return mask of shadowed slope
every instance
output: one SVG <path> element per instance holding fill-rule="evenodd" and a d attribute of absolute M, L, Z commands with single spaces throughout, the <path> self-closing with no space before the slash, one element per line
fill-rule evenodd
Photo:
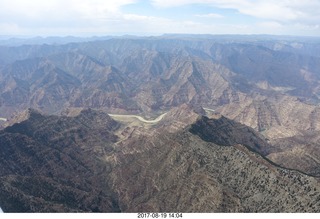
<path fill-rule="evenodd" d="M 113 151 L 112 143 L 118 138 L 112 133 L 119 125 L 106 114 L 89 110 L 82 111 L 80 115 L 74 118 L 51 116 L 44 116 L 33 110 L 29 110 L 26 120 L 7 128 L 0 132 L 0 175 L 0 194 L 1 206 L 5 212 L 45 212 L 94 211 L 119 211 L 117 201 L 108 184 L 109 179 L 110 165 L 102 158 L 107 154 Z"/>

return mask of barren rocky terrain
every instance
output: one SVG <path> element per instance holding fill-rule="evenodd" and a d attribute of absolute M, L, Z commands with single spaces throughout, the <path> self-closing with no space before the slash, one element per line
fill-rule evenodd
<path fill-rule="evenodd" d="M 309 176 L 297 171 L 280 167 L 269 161 L 261 152 L 267 145 L 265 139 L 252 129 L 217 115 L 211 119 L 198 113 L 191 106 L 186 105 L 173 109 L 158 123 L 147 127 L 140 125 L 131 126 L 129 122 L 116 122 L 105 113 L 92 110 L 84 110 L 74 117 L 47 116 L 29 109 L 24 120 L 0 132 L 1 150 L 1 181 L 0 205 L 5 212 L 76 212 L 80 211 L 123 212 L 173 211 L 186 212 L 318 212 L 320 205 L 319 178 Z M 185 115 L 190 115 L 187 121 Z M 173 128 L 180 124 L 178 129 Z"/>
<path fill-rule="evenodd" d="M 1 152 L 0 191 L 0 206 L 5 211 L 33 212 L 70 211 L 134 212 L 139 211 L 230 212 L 317 212 L 319 208 L 320 145 L 320 59 L 318 38 L 257 36 L 194 36 L 170 35 L 161 37 L 109 38 L 101 40 L 50 45 L 46 44 L 14 45 L 0 46 L 0 118 L 0 148 Z"/>

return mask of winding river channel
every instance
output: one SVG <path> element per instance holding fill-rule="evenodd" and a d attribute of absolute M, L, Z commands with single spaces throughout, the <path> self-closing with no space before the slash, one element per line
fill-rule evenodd
<path fill-rule="evenodd" d="M 151 123 L 149 124 L 156 123 L 157 123 L 162 120 L 162 118 L 168 113 L 163 113 L 163 114 L 156 118 L 157 119 L 151 120 L 147 120 L 140 116 L 136 115 L 129 115 L 113 114 L 107 114 L 110 116 L 116 118 L 135 118 L 142 122 L 147 123 Z"/>
<path fill-rule="evenodd" d="M 142 122 L 151 124 L 156 123 L 157 123 L 163 119 L 163 117 L 168 113 L 164 113 L 160 115 L 160 116 L 153 120 L 147 120 L 140 116 L 136 115 L 130 115 L 114 114 L 109 114 L 109 116 L 116 118 L 135 118 Z M 203 108 L 204 110 L 214 112 L 215 110 L 207 108 Z M 7 119 L 5 118 L 0 117 L 0 121 L 5 121 L 6 123 Z"/>
<path fill-rule="evenodd" d="M 131 115 L 115 114 L 107 114 L 110 116 L 114 118 L 124 119 L 127 118 L 135 118 L 142 122 L 151 124 L 156 123 L 157 123 L 163 119 L 163 118 L 167 113 L 168 112 L 161 114 L 160 116 L 153 120 L 147 120 L 140 116 L 136 115 Z M 203 108 L 205 111 L 214 112 L 215 110 L 207 108 Z"/>

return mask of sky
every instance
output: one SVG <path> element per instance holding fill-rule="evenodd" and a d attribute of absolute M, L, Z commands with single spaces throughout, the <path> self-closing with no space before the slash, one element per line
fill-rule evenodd
<path fill-rule="evenodd" d="M 284 35 L 320 36 L 320 0 L 0 0 L 0 35 L 13 36 L 87 36 L 122 35 L 128 34 L 135 35 L 159 35 L 167 33 L 202 34 L 261 34 Z"/>

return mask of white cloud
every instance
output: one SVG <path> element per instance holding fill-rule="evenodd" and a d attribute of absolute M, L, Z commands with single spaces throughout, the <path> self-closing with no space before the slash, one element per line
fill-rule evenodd
<path fill-rule="evenodd" d="M 274 29 L 272 30 L 276 29 L 283 28 L 285 27 L 281 24 L 277 22 L 272 21 L 269 21 L 265 22 L 261 22 L 256 24 L 262 28 Z"/>
<path fill-rule="evenodd" d="M 126 5 L 136 2 L 136 0 L 107 0 L 109 1 L 101 0 L 31 0 L 0 0 L 0 17 L 3 22 L 7 19 L 11 19 L 18 22 L 36 22 L 40 19 L 48 21 L 52 23 L 58 21 L 79 20 L 79 22 L 86 19 L 88 20 L 93 19 L 102 19 L 108 17 L 117 16 L 120 12 L 120 7 Z"/>
<path fill-rule="evenodd" d="M 5 0 L 0 0 L 0 27 L 3 34 L 9 35 L 13 34 L 34 35 L 83 35 L 90 34 L 113 34 L 111 33 L 125 34 L 129 33 L 136 34 L 147 33 L 156 34 L 171 32 L 181 33 L 190 32 L 192 21 L 186 21 L 178 22 L 167 18 L 129 13 L 123 13 L 120 7 L 136 2 L 137 0 L 56 0 L 37 1 L 13 0 L 9 1 Z M 194 23 L 193 28 L 196 26 Z"/>
<path fill-rule="evenodd" d="M 106 31 L 112 31 L 107 27 L 104 26 L 110 22 L 114 22 L 118 20 L 124 19 L 121 10 L 122 6 L 134 3 L 138 0 L 65 0 L 0 0 L 0 25 L 2 34 L 48 35 L 49 34 L 60 35 L 64 33 L 74 34 L 86 32 L 86 30 L 91 31 L 97 28 L 98 33 L 103 29 Z"/>
<path fill-rule="evenodd" d="M 319 11 L 320 5 L 320 0 L 251 0 L 173 0 L 152 0 L 152 4 L 156 7 L 161 8 L 176 7 L 193 4 L 200 5 L 198 4 L 206 5 L 209 7 L 224 9 L 233 9 L 244 15 L 248 15 L 257 19 L 256 23 L 251 25 L 247 24 L 241 25 L 245 28 L 237 28 L 241 26 L 236 24 L 237 29 L 232 30 L 236 33 L 259 33 L 280 34 L 303 35 L 313 35 L 320 36 L 320 15 Z M 224 30 L 227 25 L 217 25 L 219 30 Z M 230 30 L 226 30 L 226 31 L 230 32 Z"/>
<path fill-rule="evenodd" d="M 176 7 L 184 5 L 193 4 L 205 4 L 213 7 L 234 9 L 243 14 L 248 15 L 259 18 L 279 21 L 284 22 L 299 21 L 311 23 L 320 23 L 319 7 L 320 9 L 320 0 L 278 0 L 214 0 L 174 0 L 176 1 L 168 0 L 152 0 L 153 5 L 164 8 L 167 7 Z"/>
<path fill-rule="evenodd" d="M 196 17 L 205 18 L 223 18 L 225 17 L 220 14 L 210 13 L 208 14 L 199 14 L 195 15 Z"/>
<path fill-rule="evenodd" d="M 19 34 L 20 31 L 21 33 L 21 29 L 17 24 L 13 23 L 0 23 L 0 29 L 2 30 L 2 34 Z"/>
<path fill-rule="evenodd" d="M 243 14 L 258 18 L 255 24 L 234 24 L 230 24 L 231 17 L 228 24 L 221 23 L 226 19 L 222 19 L 218 22 L 213 23 L 214 19 L 227 18 L 222 12 L 202 14 L 198 11 L 192 15 L 188 16 L 188 20 L 165 17 L 166 13 L 154 15 L 141 14 L 134 10 L 130 13 L 125 13 L 122 7 L 127 5 L 141 2 L 143 0 L 0 0 L 0 24 L 1 34 L 12 35 L 79 35 L 110 34 L 143 33 L 147 34 L 162 33 L 237 33 L 241 34 L 250 33 L 280 33 L 288 34 L 284 31 L 295 34 L 301 30 L 301 34 L 320 35 L 320 14 L 318 11 L 320 7 L 320 0 L 246 0 L 149 0 L 153 6 L 157 7 L 157 12 L 164 12 L 169 7 L 177 7 L 185 5 L 194 4 L 225 9 L 234 9 Z"/>
<path fill-rule="evenodd" d="M 126 5 L 131 4 L 136 2 L 136 0 L 107 0 L 109 1 L 101 0 L 80 0 L 82 1 L 76 0 L 72 0 L 74 10 L 81 14 L 85 16 L 85 18 L 95 18 L 112 17 L 110 16 L 116 14 L 120 13 L 120 7 Z"/>
<path fill-rule="evenodd" d="M 44 0 L 1 0 L 0 5 L 1 11 L 9 11 L 17 14 L 31 16 L 31 17 L 40 16 L 48 12 L 50 13 L 67 12 L 78 12 L 85 15 L 95 15 L 109 11 L 118 11 L 120 7 L 124 5 L 131 4 L 138 0 L 107 0 L 109 1 L 101 0 Z"/>
<path fill-rule="evenodd" d="M 129 21 L 133 21 L 148 22 L 148 21 L 153 22 L 160 22 L 164 20 L 168 20 L 166 19 L 159 18 L 157 17 L 149 16 L 133 14 L 124 14 L 122 15 L 124 19 Z"/>

